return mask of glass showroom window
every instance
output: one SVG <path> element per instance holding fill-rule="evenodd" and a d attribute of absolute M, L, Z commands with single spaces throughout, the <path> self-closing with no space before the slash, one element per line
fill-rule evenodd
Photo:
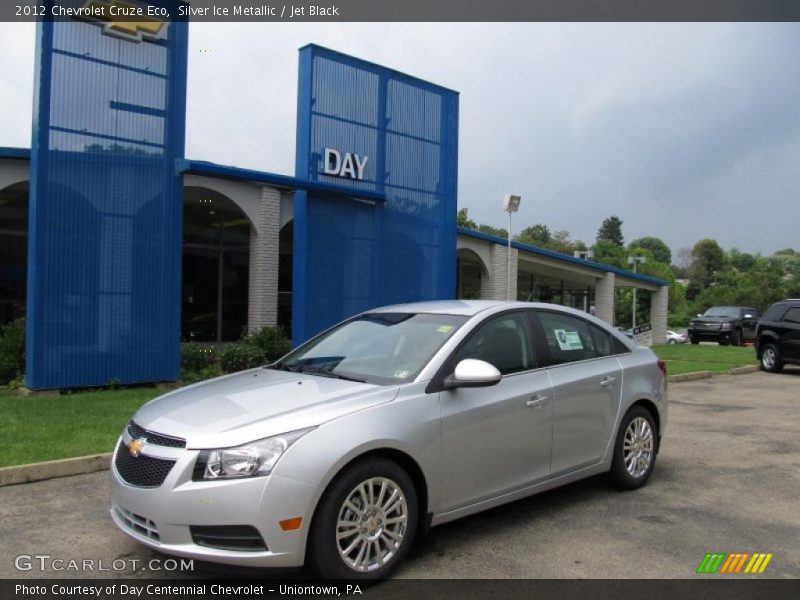
<path fill-rule="evenodd" d="M 184 230 L 182 282 L 182 341 L 221 342 L 238 340 L 246 330 L 249 275 L 250 222 L 244 214 L 229 198 L 202 188 L 187 188 L 184 209 Z"/>

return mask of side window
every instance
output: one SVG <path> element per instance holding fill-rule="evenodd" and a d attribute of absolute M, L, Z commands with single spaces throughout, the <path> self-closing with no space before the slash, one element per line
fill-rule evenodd
<path fill-rule="evenodd" d="M 601 357 L 610 356 L 616 353 L 612 349 L 612 343 L 610 334 L 595 326 L 596 325 L 589 324 L 589 328 L 592 336 L 597 355 Z"/>
<path fill-rule="evenodd" d="M 800 324 L 800 307 L 794 307 L 789 309 L 784 317 L 784 321 L 793 323 Z"/>
<path fill-rule="evenodd" d="M 456 352 L 454 364 L 468 358 L 483 360 L 495 366 L 503 375 L 532 369 L 535 365 L 527 316 L 523 313 L 512 313 L 492 318 L 478 327 L 468 339 L 464 345 Z"/>
<path fill-rule="evenodd" d="M 565 314 L 546 311 L 536 311 L 542 325 L 551 360 L 551 364 L 555 365 L 607 356 L 613 352 L 610 337 L 599 329 L 581 319 Z"/>

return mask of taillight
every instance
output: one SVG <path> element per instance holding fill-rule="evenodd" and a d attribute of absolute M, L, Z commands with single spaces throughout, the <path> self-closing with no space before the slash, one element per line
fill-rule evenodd
<path fill-rule="evenodd" d="M 662 359 L 659 358 L 657 362 L 658 367 L 664 377 L 668 376 L 667 375 L 667 366 L 666 362 Z"/>

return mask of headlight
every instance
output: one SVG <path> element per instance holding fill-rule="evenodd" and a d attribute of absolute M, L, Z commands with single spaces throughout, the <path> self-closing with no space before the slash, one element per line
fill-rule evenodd
<path fill-rule="evenodd" d="M 720 327 L 720 328 L 724 330 L 732 328 L 731 327 L 731 323 L 729 322 L 723 322 Z"/>
<path fill-rule="evenodd" d="M 239 478 L 268 475 L 273 469 L 280 458 L 292 444 L 314 428 L 309 428 L 260 440 L 237 447 L 201 451 L 198 457 L 193 474 L 193 481 L 202 481 Z"/>

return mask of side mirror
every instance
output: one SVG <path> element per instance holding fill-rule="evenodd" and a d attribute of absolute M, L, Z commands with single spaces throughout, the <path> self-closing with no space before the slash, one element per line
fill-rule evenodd
<path fill-rule="evenodd" d="M 445 388 L 450 389 L 462 387 L 486 387 L 495 385 L 501 380 L 502 376 L 498 369 L 489 363 L 481 360 L 473 359 L 464 359 L 457 364 L 453 374 L 445 379 Z"/>

